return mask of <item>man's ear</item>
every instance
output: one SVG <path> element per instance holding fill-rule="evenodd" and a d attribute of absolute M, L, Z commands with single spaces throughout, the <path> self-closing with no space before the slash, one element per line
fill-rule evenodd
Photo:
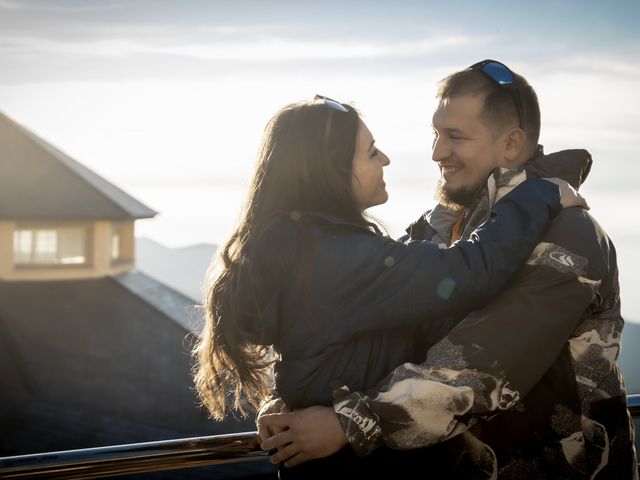
<path fill-rule="evenodd" d="M 512 168 L 517 166 L 527 160 L 523 158 L 526 146 L 526 135 L 522 129 L 516 127 L 509 130 L 504 134 L 504 158 L 508 168 Z"/>

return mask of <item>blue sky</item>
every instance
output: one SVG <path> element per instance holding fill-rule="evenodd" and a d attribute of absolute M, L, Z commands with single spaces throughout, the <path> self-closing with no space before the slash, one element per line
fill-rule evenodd
<path fill-rule="evenodd" d="M 432 186 L 438 174 L 430 160 L 431 122 L 436 81 L 485 57 L 501 60 L 528 78 L 540 96 L 543 121 L 541 140 L 548 151 L 569 148 L 586 148 L 594 155 L 594 168 L 584 188 L 593 212 L 615 240 L 621 259 L 621 279 L 630 299 L 639 286 L 634 274 L 640 265 L 640 223 L 635 205 L 640 201 L 638 155 L 640 148 L 640 38 L 638 1 L 539 1 L 535 2 L 461 1 L 326 1 L 322 2 L 118 0 L 0 0 L 0 110 L 161 213 L 156 219 L 139 222 L 138 233 L 170 246 L 224 242 L 237 217 L 264 124 L 279 106 L 320 93 L 357 104 L 380 146 L 393 161 L 386 173 L 391 199 L 373 212 L 396 234 L 432 203 Z M 640 300 L 627 307 L 640 320 Z"/>

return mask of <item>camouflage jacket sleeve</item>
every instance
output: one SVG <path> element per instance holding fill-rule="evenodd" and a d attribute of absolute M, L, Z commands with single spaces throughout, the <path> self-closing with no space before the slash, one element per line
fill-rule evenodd
<path fill-rule="evenodd" d="M 366 455 L 381 444 L 403 449 L 422 447 L 446 440 L 467 430 L 480 418 L 487 418 L 500 411 L 511 408 L 540 380 L 573 335 L 585 311 L 589 306 L 601 300 L 601 278 L 607 268 L 596 237 L 591 244 L 577 231 L 570 230 L 571 221 L 562 226 L 555 221 L 545 238 L 548 242 L 539 244 L 510 287 L 484 308 L 467 316 L 443 339 L 428 351 L 426 361 L 419 365 L 406 363 L 398 367 L 373 389 L 365 393 L 349 392 L 346 387 L 336 391 L 334 406 L 351 445 L 361 455 Z M 600 265 L 588 265 L 593 256 Z M 564 241 L 570 233 L 574 240 Z M 578 248 L 570 249 L 574 241 Z"/>

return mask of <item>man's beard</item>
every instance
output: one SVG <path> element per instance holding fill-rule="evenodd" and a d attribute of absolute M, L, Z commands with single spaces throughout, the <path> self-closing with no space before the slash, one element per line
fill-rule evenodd
<path fill-rule="evenodd" d="M 453 211 L 458 211 L 470 207 L 478 190 L 478 187 L 473 188 L 463 187 L 457 190 L 453 191 L 447 188 L 445 182 L 441 179 L 439 179 L 436 185 L 435 196 L 436 201 L 437 201 L 444 206 Z"/>

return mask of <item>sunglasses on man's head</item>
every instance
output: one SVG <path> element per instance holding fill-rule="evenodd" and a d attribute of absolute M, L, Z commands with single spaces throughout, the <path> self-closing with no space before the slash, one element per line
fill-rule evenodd
<path fill-rule="evenodd" d="M 502 87 L 508 88 L 512 93 L 517 112 L 519 123 L 519 127 L 524 130 L 524 121 L 523 106 L 518 87 L 516 83 L 515 77 L 510 69 L 502 63 L 491 59 L 487 59 L 480 62 L 476 63 L 469 67 L 471 69 L 478 69 L 497 84 Z"/>
<path fill-rule="evenodd" d="M 314 98 L 314 100 L 321 100 L 323 101 L 325 105 L 334 110 L 340 111 L 343 112 L 348 112 L 349 110 L 348 108 L 343 105 L 339 102 L 328 97 L 322 95 L 316 94 Z"/>

